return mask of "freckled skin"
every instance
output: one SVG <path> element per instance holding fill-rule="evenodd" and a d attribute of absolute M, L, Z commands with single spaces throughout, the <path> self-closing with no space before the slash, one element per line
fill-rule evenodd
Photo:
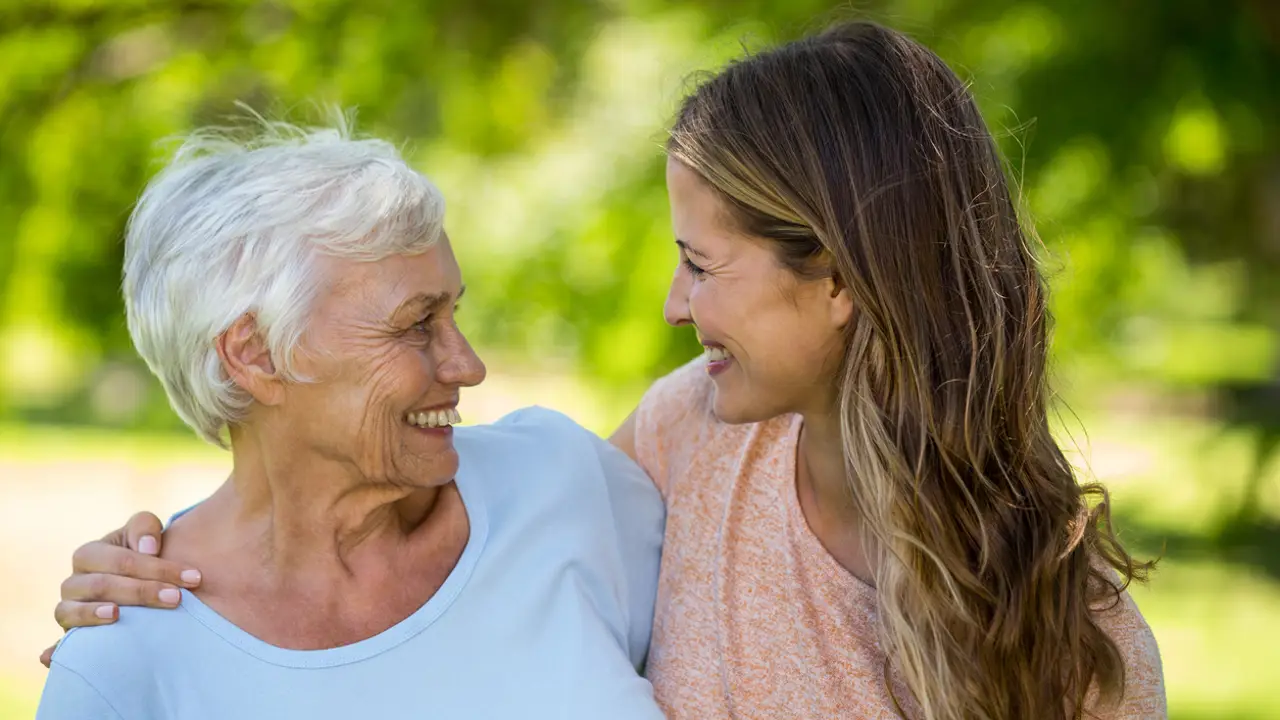
<path fill-rule="evenodd" d="M 410 426 L 403 420 L 407 412 L 456 400 L 459 387 L 476 385 L 484 378 L 485 368 L 455 323 L 455 302 L 462 289 L 461 272 L 446 238 L 427 252 L 417 256 L 388 258 L 372 264 L 330 260 L 338 280 L 330 292 L 321 292 L 296 362 L 299 372 L 317 382 L 289 384 L 286 406 L 302 426 L 297 433 L 317 454 L 349 465 L 356 474 L 372 483 L 419 487 L 439 486 L 450 481 L 457 471 L 458 457 L 450 438 L 433 437 Z M 444 293 L 445 301 L 433 308 L 408 300 L 419 294 L 434 295 Z"/>

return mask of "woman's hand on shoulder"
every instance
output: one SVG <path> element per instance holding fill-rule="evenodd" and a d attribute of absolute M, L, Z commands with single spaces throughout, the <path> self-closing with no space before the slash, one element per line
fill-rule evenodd
<path fill-rule="evenodd" d="M 196 588 L 202 579 L 198 570 L 159 557 L 163 530 L 162 522 L 153 513 L 141 512 L 133 516 L 125 526 L 78 548 L 72 558 L 73 573 L 61 585 L 61 600 L 55 608 L 55 620 L 65 629 L 111 624 L 118 620 L 118 606 L 142 606 L 160 608 L 175 608 L 181 599 L 179 588 Z M 41 654 L 41 661 L 47 668 L 50 664 L 55 645 Z"/>

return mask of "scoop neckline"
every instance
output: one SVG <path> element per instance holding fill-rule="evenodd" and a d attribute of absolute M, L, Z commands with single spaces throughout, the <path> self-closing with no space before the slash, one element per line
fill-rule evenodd
<path fill-rule="evenodd" d="M 455 478 L 470 525 L 470 534 L 457 563 L 438 590 L 418 609 L 391 627 L 371 637 L 339 647 L 314 650 L 300 650 L 283 648 L 259 639 L 228 620 L 186 589 L 181 590 L 182 600 L 179 607 L 220 638 L 257 659 L 276 666 L 294 668 L 327 668 L 359 662 L 386 652 L 418 635 L 429 627 L 447 611 L 467 584 L 486 543 L 489 531 L 488 518 L 481 488 L 464 469 L 470 464 L 463 462 Z"/>
<path fill-rule="evenodd" d="M 799 415 L 792 415 L 787 429 L 785 461 L 783 468 L 783 501 L 786 507 L 788 521 L 793 527 L 793 535 L 799 544 L 801 552 L 813 560 L 825 580 L 838 590 L 856 594 L 874 600 L 876 596 L 876 588 L 850 572 L 834 558 L 813 531 L 804 515 L 798 496 L 798 457 L 800 432 L 803 426 L 803 418 Z"/>

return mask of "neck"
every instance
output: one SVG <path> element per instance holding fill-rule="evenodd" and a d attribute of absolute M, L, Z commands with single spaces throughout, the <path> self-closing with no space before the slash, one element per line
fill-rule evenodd
<path fill-rule="evenodd" d="M 855 577 L 870 585 L 875 585 L 875 572 L 868 558 L 868 548 L 864 546 L 861 532 L 864 522 L 855 504 L 845 464 L 839 417 L 832 413 L 804 414 L 797 456 L 797 497 L 809 528 L 835 560 Z"/>
<path fill-rule="evenodd" d="M 804 414 L 798 450 L 800 468 L 799 481 L 808 485 L 809 490 L 826 514 L 856 516 L 845 465 L 843 442 L 841 437 L 839 416 L 830 412 L 817 412 Z"/>
<path fill-rule="evenodd" d="M 398 486 L 381 478 L 366 478 L 348 463 L 333 460 L 306 448 L 300 448 L 268 432 L 239 429 L 231 435 L 235 459 L 231 477 L 219 492 L 242 535 L 240 541 L 249 543 L 270 570 L 286 575 L 301 574 L 355 573 L 362 557 L 385 558 L 412 536 L 433 511 L 441 489 Z"/>

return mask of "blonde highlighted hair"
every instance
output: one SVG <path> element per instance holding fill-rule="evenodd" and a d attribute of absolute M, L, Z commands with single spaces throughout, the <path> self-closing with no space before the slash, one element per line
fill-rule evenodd
<path fill-rule="evenodd" d="M 833 275 L 853 296 L 857 314 L 849 326 L 838 391 L 847 476 L 864 524 L 875 570 L 884 648 L 919 713 L 931 720 L 1080 718 L 1093 703 L 1113 703 L 1123 694 L 1125 670 L 1119 649 L 1096 622 L 1096 612 L 1119 601 L 1123 588 L 1149 570 L 1126 554 L 1110 526 L 1105 488 L 1079 483 L 1049 429 L 1046 372 L 1049 321 L 1044 284 L 1014 203 L 998 150 L 966 87 L 935 54 L 903 35 L 873 23 L 857 22 L 738 61 L 700 85 L 685 101 L 669 137 L 668 152 L 719 191 L 740 231 L 773 242 L 782 263 L 803 276 Z"/>

